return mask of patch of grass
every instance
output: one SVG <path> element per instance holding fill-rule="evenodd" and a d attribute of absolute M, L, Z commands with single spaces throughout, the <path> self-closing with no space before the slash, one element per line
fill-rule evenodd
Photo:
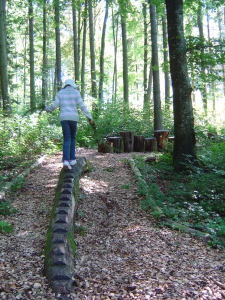
<path fill-rule="evenodd" d="M 84 236 L 86 234 L 87 230 L 87 228 L 81 225 L 76 225 L 75 223 L 74 229 L 74 233 L 77 234 Z"/>
<path fill-rule="evenodd" d="M 125 184 L 121 186 L 122 188 L 126 189 L 130 189 L 130 184 Z"/>
<path fill-rule="evenodd" d="M 16 213 L 17 211 L 16 209 L 12 207 L 11 202 L 8 200 L 4 201 L 1 201 L 0 204 L 0 214 L 3 215 L 11 215 L 12 213 Z"/>
<path fill-rule="evenodd" d="M 25 180 L 24 177 L 20 176 L 18 176 L 14 181 L 11 187 L 11 190 L 14 191 L 22 189 L 25 184 Z"/>
<path fill-rule="evenodd" d="M 10 233 L 14 230 L 13 229 L 12 225 L 4 221 L 0 221 L 0 233 L 7 232 L 5 233 Z"/>

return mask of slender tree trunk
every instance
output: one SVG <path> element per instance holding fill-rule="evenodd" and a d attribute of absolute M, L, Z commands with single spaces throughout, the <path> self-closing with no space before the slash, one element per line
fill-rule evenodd
<path fill-rule="evenodd" d="M 212 79 L 210 87 L 211 89 L 211 93 L 213 104 L 213 109 L 215 112 L 216 106 L 215 90 L 215 88 L 214 79 L 213 81 Z M 207 9 L 207 36 L 209 43 L 210 41 L 210 28 L 208 8 Z M 213 69 L 211 65 L 210 67 L 210 74 L 214 73 L 213 72 Z"/>
<path fill-rule="evenodd" d="M 3 104 L 3 111 L 5 115 L 10 116 L 11 114 L 11 105 L 9 93 L 8 80 L 8 76 L 7 57 L 7 53 L 6 32 L 6 12 L 5 8 L 6 6 L 6 2 L 7 1 L 3 0 L 0 3 L 0 74 L 1 92 Z"/>
<path fill-rule="evenodd" d="M 142 9 L 144 22 L 144 68 L 143 72 L 144 72 L 143 76 L 144 86 L 144 96 L 143 111 L 145 116 L 146 114 L 146 117 L 149 117 L 150 97 L 150 95 L 148 92 L 148 82 L 149 78 L 148 71 L 148 47 L 149 49 L 148 42 L 148 32 L 147 13 L 147 4 L 145 1 L 142 5 Z M 151 64 L 150 67 L 151 69 Z"/>
<path fill-rule="evenodd" d="M 113 102 L 116 102 L 117 96 L 117 53 L 118 35 L 118 14 L 115 15 L 112 7 L 112 20 L 113 34 L 114 52 L 114 63 L 113 76 L 112 93 L 112 98 Z"/>
<path fill-rule="evenodd" d="M 222 46 L 222 41 L 223 37 L 222 32 L 222 14 L 221 9 L 218 14 L 218 19 L 219 33 L 220 43 Z M 224 80 L 223 81 L 223 94 L 225 97 L 225 66 L 223 63 L 222 65 L 222 76 Z M 224 25 L 225 23 L 225 7 L 224 9 Z M 222 48 L 223 48 L 221 45 L 221 53 L 223 50 Z"/>
<path fill-rule="evenodd" d="M 170 65 L 173 93 L 174 123 L 174 130 L 175 138 L 174 145 L 173 162 L 175 171 L 181 171 L 186 169 L 186 165 L 197 164 L 195 146 L 194 118 L 191 97 L 192 90 L 189 79 L 187 67 L 186 52 L 186 46 L 184 37 L 183 20 L 183 0 L 166 0 L 166 1 L 168 32 L 169 53 L 170 59 Z"/>
<path fill-rule="evenodd" d="M 29 0 L 29 43 L 30 41 L 29 51 L 30 71 L 30 108 L 33 109 L 36 107 L 35 96 L 35 84 L 34 65 L 34 38 L 33 25 L 34 21 L 33 12 L 33 0 Z"/>
<path fill-rule="evenodd" d="M 87 26 L 87 8 L 88 2 L 89 1 L 85 0 L 85 4 L 83 24 L 83 37 L 82 54 L 82 58 L 81 75 L 81 96 L 84 100 L 85 83 L 85 62 L 86 44 Z"/>
<path fill-rule="evenodd" d="M 108 16 L 108 0 L 106 0 L 105 14 L 103 22 L 102 36 L 101 43 L 100 61 L 100 70 L 99 87 L 99 98 L 102 103 L 103 101 L 103 93 L 104 75 L 104 63 L 105 45 L 106 27 Z"/>
<path fill-rule="evenodd" d="M 96 74 L 95 49 L 94 34 L 93 15 L 92 0 L 90 0 L 88 1 L 89 19 L 89 32 L 90 46 L 90 50 L 91 68 L 91 84 L 92 86 L 91 93 L 94 98 L 97 99 L 97 85 Z"/>
<path fill-rule="evenodd" d="M 128 60 L 127 41 L 127 36 L 126 23 L 124 18 L 121 14 L 121 21 L 122 39 L 123 58 L 123 94 L 124 100 L 123 98 L 124 104 L 125 104 L 129 106 L 129 89 L 128 70 Z"/>
<path fill-rule="evenodd" d="M 59 0 L 55 0 L 54 4 L 55 8 L 55 26 L 56 44 L 56 86 L 58 91 L 61 89 L 62 85 L 62 80 L 61 61 L 61 50 L 60 31 L 60 13 Z"/>
<path fill-rule="evenodd" d="M 201 55 L 201 64 L 202 82 L 202 96 L 204 112 L 207 113 L 207 87 L 205 82 L 206 70 L 206 69 L 204 65 L 204 49 L 202 46 Z M 204 39 L 203 22 L 202 3 L 200 3 L 198 9 L 198 20 L 199 36 L 202 43 L 204 43 Z"/>
<path fill-rule="evenodd" d="M 27 43 L 28 29 L 26 28 L 24 40 L 24 45 L 23 62 L 23 103 L 25 107 L 26 103 L 26 89 L 27 77 L 26 79 L 27 75 L 26 73 L 27 67 Z"/>
<path fill-rule="evenodd" d="M 153 89 L 154 109 L 154 130 L 161 130 L 162 128 L 162 114 L 161 107 L 160 86 L 159 70 L 158 51 L 158 41 L 157 34 L 156 13 L 156 9 L 155 5 L 150 5 L 150 13 L 151 31 L 152 51 L 152 58 L 153 78 Z"/>
<path fill-rule="evenodd" d="M 165 108 L 168 110 L 170 107 L 171 102 L 170 95 L 170 74 L 169 69 L 168 46 L 167 29 L 166 18 L 164 15 L 162 18 L 163 40 L 163 45 L 164 63 L 164 70 L 165 88 Z"/>
<path fill-rule="evenodd" d="M 48 78 L 47 59 L 47 14 L 46 10 L 47 0 L 44 0 L 43 7 L 43 57 L 42 76 L 42 98 L 44 103 L 46 103 L 47 97 L 47 82 Z"/>
<path fill-rule="evenodd" d="M 72 6 L 73 24 L 73 35 L 74 53 L 74 60 L 75 78 L 75 82 L 78 82 L 79 80 L 79 49 L 78 36 L 78 32 L 77 28 L 80 28 L 77 25 L 76 8 L 76 4 L 75 0 L 72 0 Z"/>

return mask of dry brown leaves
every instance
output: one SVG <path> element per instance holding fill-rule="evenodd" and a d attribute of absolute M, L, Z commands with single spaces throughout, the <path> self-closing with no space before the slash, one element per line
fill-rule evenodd
<path fill-rule="evenodd" d="M 140 197 L 137 192 L 137 185 L 134 176 L 129 167 L 124 161 L 132 155 L 128 153 L 118 154 L 101 154 L 93 150 L 79 149 L 77 155 L 86 157 L 93 163 L 93 171 L 84 175 L 80 181 L 80 201 L 75 222 L 77 230 L 75 236 L 77 254 L 75 260 L 74 285 L 76 294 L 70 295 L 71 299 L 107 300 L 112 299 L 124 300 L 133 299 L 225 299 L 225 254 L 223 250 L 209 248 L 204 242 L 181 232 L 173 231 L 167 228 L 158 228 L 150 215 L 142 210 L 140 206 Z M 52 156 L 43 166 L 27 177 L 25 189 L 14 197 L 13 204 L 20 212 L 5 219 L 14 225 L 14 234 L 1 235 L 0 246 L 0 299 L 55 299 L 60 296 L 53 294 L 43 274 L 43 267 L 44 259 L 43 252 L 51 208 L 54 197 L 54 190 L 58 179 L 61 166 L 61 156 Z"/>

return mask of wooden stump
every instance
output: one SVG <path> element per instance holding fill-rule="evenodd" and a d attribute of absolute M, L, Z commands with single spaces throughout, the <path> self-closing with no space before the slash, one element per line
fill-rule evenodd
<path fill-rule="evenodd" d="M 164 150 L 163 149 L 163 144 L 165 140 L 167 140 L 169 134 L 169 130 L 155 130 L 154 133 L 154 137 L 156 138 L 157 142 L 157 147 L 158 151 Z"/>
<path fill-rule="evenodd" d="M 129 131 L 122 131 L 124 132 L 120 132 L 121 137 L 122 135 L 124 146 L 124 152 L 132 152 L 133 150 L 134 140 L 134 136 L 133 132 Z"/>
<path fill-rule="evenodd" d="M 156 138 L 152 137 L 148 138 L 145 138 L 145 151 L 148 152 L 152 152 L 157 151 L 157 143 Z"/>
<path fill-rule="evenodd" d="M 136 152 L 144 152 L 145 146 L 145 140 L 144 136 L 134 136 L 134 143 L 133 150 Z"/>
<path fill-rule="evenodd" d="M 103 153 L 113 153 L 113 143 L 111 142 L 106 141 L 106 142 L 99 143 L 98 146 L 98 152 Z"/>
<path fill-rule="evenodd" d="M 124 152 L 124 146 L 122 137 L 108 137 L 108 142 L 111 143 L 112 143 L 113 147 L 113 152 L 117 153 L 121 153 Z"/>

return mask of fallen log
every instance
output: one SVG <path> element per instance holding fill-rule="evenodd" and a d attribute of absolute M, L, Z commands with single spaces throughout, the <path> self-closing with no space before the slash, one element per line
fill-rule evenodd
<path fill-rule="evenodd" d="M 139 181 L 143 186 L 145 190 L 146 194 L 146 198 L 149 198 L 151 202 L 151 207 L 153 214 L 156 214 L 159 219 L 165 219 L 165 216 L 162 210 L 155 202 L 154 198 L 150 195 L 148 191 L 148 187 L 146 182 L 141 174 L 139 170 L 135 164 L 134 160 L 130 159 L 129 162 L 132 170 L 137 177 Z"/>
<path fill-rule="evenodd" d="M 77 162 L 71 169 L 66 171 L 62 169 L 59 179 L 55 194 L 55 197 L 50 218 L 50 222 L 47 234 L 45 249 L 45 262 L 44 267 L 45 275 L 55 293 L 68 294 L 74 292 L 73 281 L 76 247 L 74 239 L 74 221 L 78 203 L 78 196 L 79 180 L 81 176 L 87 169 L 88 164 L 84 158 L 77 158 Z"/>
<path fill-rule="evenodd" d="M 130 159 L 129 162 L 132 170 L 137 177 L 139 181 L 142 185 L 145 191 L 146 195 L 146 200 L 147 198 L 150 200 L 149 202 L 151 206 L 152 214 L 158 217 L 156 218 L 163 222 L 163 224 L 168 226 L 173 229 L 186 232 L 199 237 L 203 238 L 205 242 L 207 242 L 213 238 L 207 233 L 194 229 L 182 224 L 176 222 L 170 219 L 166 218 L 162 210 L 156 203 L 153 197 L 148 191 L 148 186 L 142 175 L 136 165 L 133 159 Z"/>

